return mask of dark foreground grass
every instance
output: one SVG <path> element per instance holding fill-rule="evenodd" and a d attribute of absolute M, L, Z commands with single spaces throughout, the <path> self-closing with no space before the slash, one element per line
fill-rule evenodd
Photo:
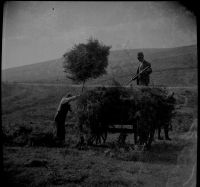
<path fill-rule="evenodd" d="M 123 148 L 99 147 L 89 147 L 84 150 L 79 150 L 68 146 L 60 148 L 34 147 L 14 147 L 8 146 L 4 147 L 4 163 L 6 176 L 6 180 L 14 185 L 22 186 L 26 186 L 30 185 L 35 186 L 54 186 L 59 185 L 68 186 L 153 186 L 158 185 L 165 186 L 168 181 L 171 180 L 170 176 L 173 178 L 172 172 L 176 172 L 178 177 L 176 182 L 181 183 L 185 182 L 189 177 L 189 172 L 195 163 L 196 157 L 196 141 L 195 137 L 186 140 L 183 136 L 176 137 L 174 134 L 172 142 L 160 141 L 153 142 L 152 151 L 146 151 L 144 152 L 131 150 L 127 151 Z M 182 167 L 186 172 L 182 177 L 180 171 L 176 171 L 175 167 Z"/>

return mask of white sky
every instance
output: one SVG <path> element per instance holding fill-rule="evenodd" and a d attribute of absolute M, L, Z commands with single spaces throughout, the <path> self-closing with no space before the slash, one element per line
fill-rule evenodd
<path fill-rule="evenodd" d="M 3 36 L 2 45 L 2 69 L 29 64 L 55 59 L 60 58 L 67 51 L 80 42 L 86 42 L 90 36 L 97 38 L 105 44 L 113 46 L 111 50 L 129 48 L 158 48 L 180 46 L 195 44 L 197 43 L 196 22 L 195 16 L 180 4 L 173 2 L 148 2 L 114 1 L 108 2 L 104 1 L 88 2 L 40 1 L 7 1 L 4 5 Z"/>

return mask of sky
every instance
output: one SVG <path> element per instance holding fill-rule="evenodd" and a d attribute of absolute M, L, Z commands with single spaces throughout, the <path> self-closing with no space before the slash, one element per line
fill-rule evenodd
<path fill-rule="evenodd" d="M 173 1 L 145 1 L 112 1 L 108 2 L 104 1 L 89 2 L 85 1 L 13 1 L 8 1 L 4 4 L 3 21 L 2 50 L 2 69 L 36 63 L 56 59 L 61 58 L 63 54 L 71 49 L 75 44 L 86 43 L 89 38 L 92 37 L 97 39 L 106 45 L 112 46 L 111 50 L 125 49 L 150 48 L 164 48 L 197 44 L 196 18 L 195 15 L 182 5 Z"/>

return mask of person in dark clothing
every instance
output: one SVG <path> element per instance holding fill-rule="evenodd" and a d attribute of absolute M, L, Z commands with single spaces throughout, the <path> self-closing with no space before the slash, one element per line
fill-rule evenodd
<path fill-rule="evenodd" d="M 148 86 L 148 85 L 150 81 L 150 74 L 152 73 L 151 64 L 145 60 L 144 59 L 144 54 L 141 52 L 138 53 L 138 59 L 140 63 L 141 61 L 141 63 L 138 68 L 137 70 L 137 74 L 141 72 L 143 70 L 149 66 L 149 68 L 142 73 L 137 77 L 137 85 L 139 85 Z"/>
<path fill-rule="evenodd" d="M 68 112 L 71 111 L 71 107 L 70 102 L 76 99 L 77 99 L 78 96 L 73 96 L 70 94 L 68 94 L 67 97 L 63 97 L 61 100 L 59 105 L 55 116 L 54 119 L 56 126 L 56 134 L 57 138 L 60 143 L 64 143 L 65 139 L 65 120 Z"/>

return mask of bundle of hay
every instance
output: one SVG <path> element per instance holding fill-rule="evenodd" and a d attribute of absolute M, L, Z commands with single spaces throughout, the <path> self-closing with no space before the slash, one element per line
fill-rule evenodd
<path fill-rule="evenodd" d="M 145 142 L 149 136 L 150 131 L 156 128 L 156 126 L 168 123 L 172 118 L 175 102 L 174 96 L 170 96 L 167 90 L 163 88 L 139 88 L 135 89 L 118 86 L 119 87 L 108 87 L 110 88 L 101 87 L 85 92 L 79 99 L 77 104 L 78 106 L 77 116 L 78 120 L 78 125 L 81 131 L 87 134 L 92 134 L 106 132 L 109 126 L 116 124 L 126 125 L 128 124 L 133 125 L 139 118 L 139 125 L 138 129 L 139 135 Z"/>

